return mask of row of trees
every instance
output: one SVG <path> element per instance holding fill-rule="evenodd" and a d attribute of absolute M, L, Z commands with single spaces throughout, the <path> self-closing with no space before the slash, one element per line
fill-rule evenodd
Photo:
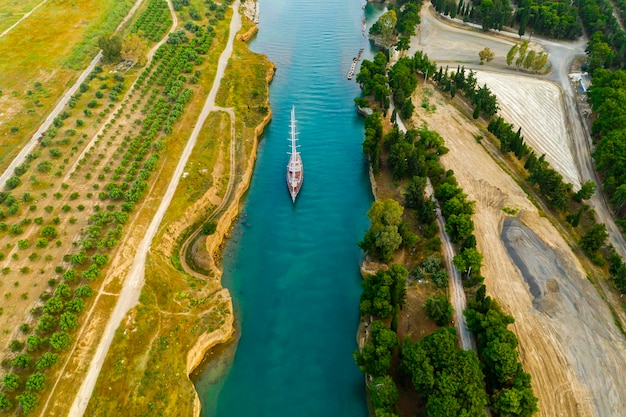
<path fill-rule="evenodd" d="M 172 78 L 190 83 L 182 74 L 192 72 L 193 67 L 203 60 L 198 56 L 207 52 L 213 37 L 213 32 L 197 30 L 194 36 L 183 45 L 164 45 L 156 54 L 152 64 L 142 73 L 132 93 L 140 92 L 141 96 L 133 106 L 133 113 L 142 99 L 146 106 L 141 110 L 144 117 L 132 125 L 142 125 L 141 132 L 134 137 L 128 136 L 116 141 L 119 146 L 111 161 L 119 165 L 107 164 L 93 185 L 99 199 L 108 202 L 106 213 L 100 210 L 100 206 L 96 205 L 82 236 L 72 243 L 79 249 L 63 256 L 63 264 L 55 268 L 56 276 L 47 282 L 51 289 L 40 294 L 41 305 L 32 309 L 31 314 L 38 321 L 32 330 L 26 323 L 20 327 L 22 335 L 11 343 L 11 353 L 3 361 L 3 366 L 12 368 L 2 380 L 5 391 L 0 394 L 0 409 L 10 409 L 17 402 L 25 414 L 37 407 L 38 392 L 45 384 L 44 371 L 59 361 L 59 354 L 71 346 L 74 331 L 79 326 L 80 314 L 86 307 L 84 299 L 92 295 L 92 289 L 85 283 L 100 277 L 110 257 L 106 254 L 123 236 L 123 228 L 135 204 L 145 193 L 151 173 L 157 165 L 159 152 L 164 149 L 162 138 L 169 123 L 173 124 L 180 115 L 190 97 L 190 90 L 180 86 L 176 95 L 172 97 L 173 85 L 169 86 L 169 97 L 158 86 L 157 78 L 163 78 L 163 86 Z M 110 88 L 104 83 L 98 89 L 89 83 L 104 81 L 108 76 L 100 74 L 102 69 L 97 67 L 70 102 L 70 109 L 80 103 L 80 94 L 95 89 L 99 99 L 104 97 L 103 90 L 109 89 L 110 101 L 116 101 L 124 91 L 123 77 L 115 76 L 117 83 Z M 46 177 L 63 157 L 68 157 L 59 168 L 58 175 L 87 136 L 83 135 L 66 154 L 64 149 L 50 149 L 50 159 L 31 166 Z M 36 245 L 44 247 L 61 232 L 42 218 L 34 223 L 43 225 Z M 56 135 L 67 122 L 61 115 L 39 145 L 43 148 L 52 146 Z M 22 177 L 31 169 L 30 163 L 49 153 L 36 150 L 27 158 L 28 162 L 18 172 Z M 65 138 L 56 141 L 56 145 L 69 147 L 75 131 L 68 128 Z M 120 46 L 116 38 L 103 38 L 109 52 L 119 50 Z M 29 184 L 17 178 L 8 186 L 16 192 Z M 77 164 L 76 172 L 86 165 L 92 154 L 93 146 Z M 103 155 L 99 155 L 84 178 L 89 181 Z M 84 111 L 85 117 L 91 116 L 101 104 L 97 103 Z M 112 146 L 118 132 L 108 136 L 107 148 Z M 114 122 L 120 115 L 129 100 L 124 102 L 114 117 Z M 7 192 L 3 196 L 6 202 L 18 201 Z M 109 128 L 108 124 L 95 142 L 96 147 Z M 99 114 L 103 118 L 114 105 L 110 104 Z M 71 200 L 79 197 L 79 193 L 70 193 L 67 198 Z M 27 247 L 29 239 L 22 239 L 19 247 Z M 114 61 L 120 57 L 114 54 L 107 56 Z M 63 205 L 63 212 L 71 210 L 68 205 Z M 156 95 L 144 98 L 148 91 Z M 54 218 L 52 223 L 57 226 L 59 218 Z M 104 185 L 106 175 L 112 180 Z M 31 197 L 24 197 L 25 202 L 33 201 Z M 81 204 L 77 207 L 81 211 L 86 208 Z M 87 198 L 91 198 L 92 193 L 87 193 Z M 76 122 L 78 128 L 84 124 Z"/>
<path fill-rule="evenodd" d="M 578 8 L 565 2 L 526 0 L 517 1 L 518 7 L 514 15 L 514 21 L 519 24 L 518 34 L 522 36 L 529 31 L 533 33 L 558 39 L 575 39 L 582 35 L 582 26 L 578 19 Z"/>
<path fill-rule="evenodd" d="M 533 50 L 528 50 L 529 41 L 525 40 L 520 44 L 514 44 L 507 54 L 506 61 L 509 66 L 515 61 L 515 65 L 519 68 L 521 66 L 526 69 L 532 69 L 537 72 L 544 68 L 548 60 L 548 54 L 542 51 L 538 53 Z"/>
<path fill-rule="evenodd" d="M 586 51 L 589 58 L 588 63 L 589 70 L 592 74 L 597 68 L 610 68 L 614 66 L 622 67 L 626 61 L 626 32 L 623 31 L 613 13 L 614 9 L 612 3 L 608 0 L 577 0 L 577 4 L 579 9 L 579 15 L 589 37 L 589 41 Z"/>
<path fill-rule="evenodd" d="M 483 284 L 475 294 L 475 298 L 469 302 L 464 314 L 467 320 L 468 329 L 476 335 L 478 351 L 484 365 L 484 370 L 492 410 L 500 416 L 510 416 L 529 417 L 538 411 L 537 404 L 538 400 L 534 395 L 531 384 L 531 376 L 523 370 L 517 350 L 518 340 L 515 334 L 506 327 L 514 322 L 514 318 L 503 313 L 497 302 L 486 295 L 486 289 Z"/>
<path fill-rule="evenodd" d="M 415 389 L 426 404 L 426 412 L 429 417 L 438 417 L 461 416 L 473 417 L 484 416 L 487 403 L 487 395 L 485 389 L 484 376 L 476 352 L 463 350 L 457 347 L 456 331 L 452 328 L 445 328 L 436 331 L 424 337 L 422 341 L 414 343 L 407 339 L 401 346 L 401 368 L 410 378 Z"/>

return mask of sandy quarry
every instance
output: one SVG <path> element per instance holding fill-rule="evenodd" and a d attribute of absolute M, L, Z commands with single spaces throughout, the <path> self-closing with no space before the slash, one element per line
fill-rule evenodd
<path fill-rule="evenodd" d="M 476 213 L 474 217 L 478 247 L 485 257 L 483 271 L 488 290 L 516 320 L 513 329 L 520 339 L 520 357 L 525 368 L 532 376 L 535 393 L 539 399 L 540 415 L 548 417 L 563 416 L 620 416 L 626 408 L 626 378 L 620 370 L 626 369 L 626 345 L 608 310 L 595 289 L 586 278 L 581 266 L 563 239 L 547 219 L 541 217 L 519 186 L 501 169 L 474 138 L 479 130 L 431 86 L 425 87 L 432 91 L 426 96 L 420 89 L 416 91 L 415 102 L 419 104 L 425 96 L 436 109 L 431 115 L 418 106 L 412 122 L 416 126 L 425 122 L 443 136 L 450 151 L 442 160 L 446 168 L 454 169 L 460 185 L 472 200 L 476 200 Z M 502 210 L 504 206 L 517 210 L 517 221 L 506 220 L 507 227 L 503 231 L 506 215 Z M 529 263 L 520 262 L 520 268 L 531 272 L 525 278 L 512 258 L 517 256 Z"/>
<path fill-rule="evenodd" d="M 522 134 L 527 144 L 532 147 L 538 156 L 545 154 L 546 159 L 555 170 L 561 174 L 566 182 L 570 182 L 576 190 L 580 189 L 581 182 L 570 147 L 570 140 L 563 115 L 564 111 L 560 88 L 554 83 L 529 77 L 483 71 L 476 71 L 476 77 L 480 85 L 487 84 L 491 91 L 497 96 L 500 109 L 499 113 L 507 122 L 515 124 L 515 128 L 522 127 Z"/>

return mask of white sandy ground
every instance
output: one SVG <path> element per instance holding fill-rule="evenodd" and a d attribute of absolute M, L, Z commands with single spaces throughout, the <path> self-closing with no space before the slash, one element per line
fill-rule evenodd
<path fill-rule="evenodd" d="M 562 175 L 565 181 L 571 183 L 576 191 L 581 188 L 581 180 L 570 147 L 571 141 L 563 118 L 564 110 L 560 88 L 552 82 L 514 75 L 482 71 L 475 71 L 479 85 L 486 84 L 497 97 L 500 109 L 499 113 L 507 122 L 515 124 L 515 130 L 522 126 L 522 134 L 527 144 L 533 148 L 537 156 L 546 155 L 546 159 L 554 169 Z"/>

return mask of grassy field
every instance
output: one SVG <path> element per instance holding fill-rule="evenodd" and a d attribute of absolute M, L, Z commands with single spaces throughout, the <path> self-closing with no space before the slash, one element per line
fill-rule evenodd
<path fill-rule="evenodd" d="M 216 331 L 229 323 L 229 299 L 221 293 L 218 280 L 192 278 L 175 269 L 170 260 L 172 253 L 165 251 L 161 242 L 174 239 L 182 232 L 171 225 L 182 217 L 187 217 L 191 204 L 208 193 L 219 194 L 225 183 L 222 177 L 203 181 L 181 181 L 158 233 L 146 267 L 146 281 L 138 307 L 133 310 L 125 328 L 119 329 L 103 368 L 87 412 L 94 416 L 114 415 L 122 411 L 127 414 L 153 413 L 167 415 L 191 415 L 195 393 L 187 375 L 187 354 L 199 337 Z M 247 80 L 226 91 L 220 90 L 220 98 L 225 94 L 235 98 L 233 102 L 240 103 L 235 109 L 237 117 L 238 163 L 253 163 L 250 153 L 255 139 L 255 129 L 267 114 L 253 109 L 267 105 L 267 78 L 272 69 L 266 58 L 249 52 L 244 42 L 236 41 L 232 60 L 227 70 L 227 78 Z M 215 165 L 223 165 L 227 174 L 228 159 L 219 158 L 220 143 L 228 143 L 231 134 L 228 116 L 221 112 L 208 118 L 186 169 L 190 178 L 205 178 L 215 171 Z M 181 125 L 180 136 L 188 135 L 193 125 L 193 116 Z M 250 111 L 245 102 L 256 91 Z M 213 78 L 208 72 L 202 79 L 209 85 Z M 163 175 L 157 187 L 165 186 L 167 175 Z M 215 59 L 223 47 L 216 42 Z M 229 83 L 225 78 L 221 85 L 226 87 Z M 243 172 L 243 166 L 237 172 Z"/>
<path fill-rule="evenodd" d="M 104 0 L 96 2 L 85 0 L 68 1 L 56 0 L 49 0 L 21 23 L 0 39 L 0 135 L 0 169 L 6 166 L 20 146 L 28 140 L 45 117 L 52 109 L 62 93 L 77 76 L 77 69 L 83 68 L 96 53 L 98 35 L 112 33 L 133 4 L 133 0 Z M 1 7 L 18 7 L 15 2 Z M 19 6 L 24 9 L 29 2 Z"/>
<path fill-rule="evenodd" d="M 0 5 L 0 33 L 2 33 L 15 23 L 39 4 L 45 0 L 21 0 L 19 1 L 15 0 L 13 1 L 3 1 Z"/>

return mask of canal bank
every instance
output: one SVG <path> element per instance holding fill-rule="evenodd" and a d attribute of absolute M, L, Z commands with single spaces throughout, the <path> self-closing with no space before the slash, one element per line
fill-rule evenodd
<path fill-rule="evenodd" d="M 361 94 L 357 84 L 345 78 L 355 53 L 364 46 L 364 58 L 371 59 L 374 53 L 362 32 L 363 12 L 370 25 L 382 9 L 368 6 L 363 10 L 359 0 L 340 4 L 325 1 L 293 4 L 263 1 L 257 38 L 251 42 L 251 50 L 267 55 L 278 68 L 269 94 L 274 119 L 267 128 L 259 148 L 258 158 L 245 205 L 223 254 L 223 284 L 232 294 L 239 342 L 220 347 L 220 355 L 214 352 L 197 384 L 205 416 L 238 415 L 309 415 L 366 416 L 367 412 L 362 375 L 354 363 L 351 353 L 356 349 L 355 334 L 358 322 L 358 301 L 361 290 L 359 268 L 362 255 L 357 245 L 368 225 L 366 214 L 372 200 L 366 161 L 362 155 L 363 123 L 355 110 L 353 99 Z M 295 206 L 291 202 L 283 179 L 287 160 L 290 105 L 296 105 L 302 154 L 307 176 Z"/>

